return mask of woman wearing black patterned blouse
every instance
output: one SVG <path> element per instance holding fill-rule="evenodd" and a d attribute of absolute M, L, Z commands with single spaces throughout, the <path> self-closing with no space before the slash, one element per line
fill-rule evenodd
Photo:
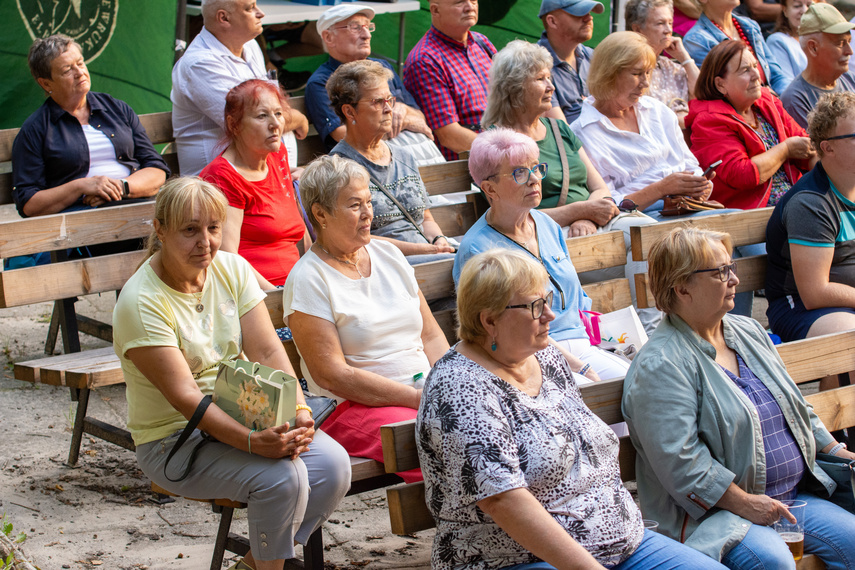
<path fill-rule="evenodd" d="M 464 267 L 458 287 L 459 336 L 462 340 L 436 363 L 426 382 L 416 424 L 417 444 L 426 486 L 426 501 L 438 525 L 432 553 L 433 569 L 539 568 L 618 568 L 622 570 L 656 568 L 668 561 L 670 566 L 700 569 L 724 567 L 689 547 L 643 528 L 640 511 L 621 481 L 617 459 L 619 444 L 614 432 L 585 406 L 564 355 L 549 342 L 549 324 L 555 316 L 551 309 L 553 297 L 545 268 L 518 252 L 497 248 L 471 258 Z"/>

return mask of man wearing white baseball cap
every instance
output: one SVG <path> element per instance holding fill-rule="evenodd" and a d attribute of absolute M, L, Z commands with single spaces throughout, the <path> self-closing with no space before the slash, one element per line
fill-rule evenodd
<path fill-rule="evenodd" d="M 544 47 L 551 53 L 553 60 L 552 76 L 555 87 L 553 98 L 553 110 L 559 106 L 569 124 L 580 115 L 582 101 L 589 95 L 586 84 L 593 50 L 581 44 L 591 39 L 593 32 L 593 13 L 600 14 L 605 10 L 602 3 L 592 0 L 543 0 L 539 13 L 544 26 L 544 31 L 538 44 Z"/>
<path fill-rule="evenodd" d="M 807 115 L 814 107 L 819 99 L 825 94 L 844 91 L 855 91 L 855 74 L 849 68 L 849 61 L 854 49 L 850 46 L 851 32 L 855 25 L 847 21 L 832 4 L 819 3 L 811 5 L 802 18 L 799 28 L 799 42 L 807 58 L 807 65 L 803 72 L 795 78 L 781 96 L 781 100 L 786 110 L 803 128 L 807 128 Z"/>
<path fill-rule="evenodd" d="M 425 119 L 414 98 L 405 88 L 402 81 L 388 62 L 381 59 L 370 58 L 372 33 L 376 25 L 371 21 L 376 13 L 372 8 L 358 4 L 345 3 L 328 8 L 317 21 L 317 29 L 323 41 L 325 50 L 330 54 L 329 60 L 320 66 L 311 76 L 306 87 L 305 97 L 308 119 L 314 124 L 328 151 L 345 136 L 345 128 L 331 106 L 325 83 L 341 64 L 368 59 L 377 62 L 392 71 L 393 76 L 389 83 L 390 92 L 397 99 L 392 112 L 392 131 L 388 142 L 391 146 L 406 147 L 415 154 L 420 165 L 445 161 L 433 141 L 433 134 L 426 124 Z"/>

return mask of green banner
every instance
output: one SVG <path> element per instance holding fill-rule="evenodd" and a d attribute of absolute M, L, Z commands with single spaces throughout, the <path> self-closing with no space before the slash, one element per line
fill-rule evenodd
<path fill-rule="evenodd" d="M 126 102 L 139 114 L 170 110 L 171 69 L 174 57 L 174 35 L 176 16 L 176 0 L 2 0 L 0 6 L 0 78 L 0 129 L 18 127 L 44 101 L 45 95 L 28 71 L 27 54 L 33 39 L 63 32 L 81 44 L 91 77 L 93 91 L 105 92 Z"/>

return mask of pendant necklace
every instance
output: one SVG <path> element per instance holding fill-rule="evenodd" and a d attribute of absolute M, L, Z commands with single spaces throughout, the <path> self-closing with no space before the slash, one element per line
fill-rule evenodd
<path fill-rule="evenodd" d="M 195 309 L 197 313 L 202 313 L 204 310 L 204 305 L 202 302 L 202 291 L 198 292 L 200 293 L 193 293 L 194 297 L 196 298 L 197 302 Z"/>
<path fill-rule="evenodd" d="M 318 244 L 321 249 L 329 256 L 340 263 L 348 265 L 353 266 L 359 275 L 362 280 L 366 277 L 361 273 L 358 264 L 360 260 L 360 252 L 361 251 L 357 250 L 356 261 L 355 263 L 351 261 L 334 256 L 325 248 L 319 244 Z"/>

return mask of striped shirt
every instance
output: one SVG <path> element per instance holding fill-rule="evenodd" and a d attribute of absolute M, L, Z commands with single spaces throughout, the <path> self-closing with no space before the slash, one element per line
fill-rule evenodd
<path fill-rule="evenodd" d="M 486 107 L 489 82 L 489 72 L 492 57 L 497 50 L 484 35 L 469 31 L 469 40 L 466 45 L 450 38 L 432 26 L 429 30 L 410 52 L 406 60 L 403 78 L 406 89 L 414 96 L 425 116 L 428 126 L 433 130 L 455 123 L 479 132 L 481 117 Z M 447 160 L 457 160 L 459 155 L 437 143 Z"/>
<path fill-rule="evenodd" d="M 787 500 L 794 499 L 797 493 L 797 486 L 806 470 L 806 466 L 799 447 L 792 434 L 781 409 L 771 392 L 755 374 L 750 370 L 741 357 L 737 354 L 739 373 L 738 377 L 728 370 L 722 367 L 727 376 L 741 389 L 754 405 L 760 420 L 766 459 L 766 495 L 778 500 Z"/>

